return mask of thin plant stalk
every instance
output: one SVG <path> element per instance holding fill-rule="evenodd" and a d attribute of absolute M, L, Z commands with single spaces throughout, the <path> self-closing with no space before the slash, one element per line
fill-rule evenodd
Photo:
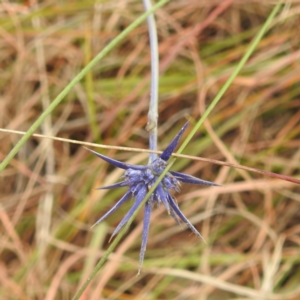
<path fill-rule="evenodd" d="M 216 160 L 208 158 L 194 156 L 176 153 L 171 154 L 173 157 L 189 159 L 190 160 L 196 160 L 209 163 L 216 164 L 221 166 L 225 166 L 244 170 L 260 174 L 274 178 L 299 184 L 300 184 L 300 180 L 293 177 L 288 176 L 254 168 L 237 164 L 235 164 L 223 161 Z M 113 149 L 123 151 L 135 152 L 140 153 L 149 153 L 162 154 L 162 151 L 145 149 L 128 147 L 117 146 L 100 144 L 92 143 L 81 141 L 63 138 L 45 135 L 39 134 L 33 134 L 32 136 L 44 139 L 50 139 L 54 140 L 73 144 L 82 145 L 88 147 L 93 147 L 105 149 Z M 0 128 L 0 132 L 4 132 L 9 133 L 22 135 L 26 134 L 26 132 Z"/>
<path fill-rule="evenodd" d="M 96 141 L 100 141 L 100 134 L 99 127 L 97 123 L 96 109 L 96 105 L 94 99 L 94 79 L 93 74 L 91 69 L 86 75 L 85 78 L 85 84 L 87 104 L 87 109 L 89 122 L 93 138 Z M 86 26 L 86 30 L 84 48 L 84 52 L 85 64 L 88 64 L 91 59 L 92 54 L 91 45 L 92 41 L 91 34 L 91 28 L 89 21 L 87 21 Z"/>
<path fill-rule="evenodd" d="M 158 104 L 158 98 L 159 76 L 159 56 L 157 36 L 157 32 L 155 18 L 154 13 L 153 13 L 147 17 L 147 21 L 148 25 L 151 57 L 151 84 L 150 99 L 148 115 L 148 120 L 147 129 L 149 133 L 149 150 L 157 150 L 157 138 Z M 146 11 L 150 11 L 152 7 L 151 0 L 143 0 L 145 9 Z M 149 158 L 149 164 L 155 160 L 157 156 L 155 153 L 150 153 Z"/>
<path fill-rule="evenodd" d="M 161 0 L 149 10 L 143 14 L 139 17 L 125 29 L 114 39 L 100 52 L 95 56 L 93 60 L 84 67 L 71 81 L 62 91 L 51 103 L 48 107 L 40 116 L 31 126 L 26 133 L 18 142 L 0 164 L 0 172 L 2 172 L 25 143 L 32 135 L 37 129 L 44 121 L 47 116 L 51 114 L 51 113 L 60 103 L 76 84 L 85 77 L 88 72 L 119 43 L 134 29 L 138 26 L 152 13 L 170 1 L 171 0 Z"/>
<path fill-rule="evenodd" d="M 140 209 L 144 206 L 146 202 L 151 196 L 161 181 L 165 176 L 164 171 L 158 178 L 158 179 L 154 184 L 149 190 L 141 204 L 139 205 L 137 210 L 134 211 L 132 215 L 128 221 L 122 228 L 118 234 L 116 236 L 113 241 L 100 260 L 89 277 L 74 297 L 73 300 L 79 300 L 81 296 L 89 284 L 92 280 L 97 274 L 107 259 L 108 257 L 113 251 L 117 245 L 129 228 L 131 224 L 137 215 Z M 169 165 L 172 166 L 173 163 Z"/>
<path fill-rule="evenodd" d="M 272 11 L 255 38 L 254 39 L 246 52 L 231 75 L 225 83 L 205 112 L 199 120 L 195 125 L 190 133 L 184 141 L 177 152 L 177 155 L 181 153 L 198 130 L 208 116 L 220 100 L 221 98 L 227 90 L 250 57 L 267 30 L 272 21 L 279 10 L 281 5 L 281 1 L 279 1 Z"/>
<path fill-rule="evenodd" d="M 215 106 L 220 100 L 222 96 L 227 90 L 232 82 L 240 71 L 246 62 L 253 53 L 256 47 L 266 32 L 270 24 L 278 12 L 280 8 L 280 2 L 274 8 L 266 21 L 250 45 L 248 49 L 236 68 L 228 80 L 227 80 L 222 88 L 208 108 L 206 112 L 203 116 L 197 123 L 191 132 L 186 140 L 177 152 L 179 154 L 181 153 L 196 131 L 195 128 L 199 128 L 199 127 Z M 94 269 L 91 275 L 82 287 L 75 296 L 72 300 L 78 300 L 85 290 L 86 288 L 99 271 L 106 260 L 111 253 L 112 253 L 118 242 L 123 236 L 131 224 L 141 208 L 142 208 L 155 190 L 158 185 L 172 166 L 176 160 L 176 158 L 173 158 L 158 178 L 154 185 L 152 186 L 143 200 L 116 237 L 102 258 L 98 263 Z"/>

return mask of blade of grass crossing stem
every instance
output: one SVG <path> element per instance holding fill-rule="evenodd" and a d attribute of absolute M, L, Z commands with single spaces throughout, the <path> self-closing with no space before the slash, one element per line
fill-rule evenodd
<path fill-rule="evenodd" d="M 49 114 L 53 111 L 69 92 L 92 68 L 121 41 L 134 29 L 144 21 L 146 17 L 171 0 L 161 0 L 148 11 L 140 16 L 123 31 L 111 42 L 100 52 L 96 55 L 94 59 L 81 70 L 73 79 L 53 101 L 49 106 L 31 126 L 23 137 L 19 141 L 15 146 L 0 164 L 0 172 L 2 172 L 25 143 L 42 123 Z"/>
<path fill-rule="evenodd" d="M 275 16 L 278 12 L 281 4 L 281 0 L 275 7 L 272 11 L 268 18 L 251 44 L 249 48 L 239 63 L 237 67 L 215 98 L 211 104 L 207 109 L 206 113 L 202 117 L 197 123 L 182 145 L 177 152 L 177 154 L 180 154 L 196 132 L 199 128 L 205 119 L 209 114 L 221 98 L 253 52 L 263 36 L 267 30 L 268 27 Z M 163 178 L 175 162 L 176 158 L 173 158 L 169 163 L 166 168 L 155 183 L 148 192 L 144 199 L 137 209 L 130 218 L 126 224 L 115 238 L 110 246 L 104 255 L 94 269 L 91 275 L 88 279 L 80 289 L 73 299 L 74 300 L 79 300 L 86 288 L 99 271 L 108 257 L 113 251 L 116 246 L 130 226 L 139 211 L 149 198 Z"/>
<path fill-rule="evenodd" d="M 154 191 L 165 175 L 166 172 L 163 172 L 155 183 L 150 189 L 142 202 L 132 215 L 128 221 L 120 231 L 114 239 L 113 241 L 103 256 L 95 267 L 89 278 L 87 280 L 74 297 L 73 300 L 79 300 L 81 296 L 89 284 L 92 280 L 97 274 L 107 259 L 110 254 L 111 254 L 118 243 L 129 228 L 132 222 L 135 218 L 139 211 Z M 171 167 L 173 163 L 171 162 L 169 166 Z"/>

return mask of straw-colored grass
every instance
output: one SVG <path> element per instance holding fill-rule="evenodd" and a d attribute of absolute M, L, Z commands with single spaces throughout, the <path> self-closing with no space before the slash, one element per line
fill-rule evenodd
<path fill-rule="evenodd" d="M 234 299 L 300 300 L 300 188 L 295 184 L 236 169 L 185 159 L 177 159 L 173 169 L 222 184 L 221 188 L 204 188 L 185 185 L 176 197 L 182 210 L 204 237 L 208 244 L 203 243 L 184 226 L 179 227 L 163 208 L 158 208 L 153 213 L 146 255 L 141 275 L 136 277 L 139 255 L 143 217 L 141 212 L 121 243 L 83 295 L 81 299 L 199 299 L 203 300 Z M 119 199 L 125 190 L 106 191 L 95 188 L 117 182 L 123 173 L 93 156 L 80 145 L 32 137 L 0 175 L 0 298 L 5 300 L 26 299 L 70 299 L 88 277 L 108 246 L 110 233 L 131 205 L 126 204 L 103 223 L 90 230 L 91 225 Z M 125 0 L 105 1 L 57 1 L 49 0 L 35 4 L 34 0 L 23 3 L 0 1 L 0 127 L 25 132 L 70 80 L 113 38 L 143 12 L 142 1 Z M 300 40 L 299 29 L 300 1 L 292 0 L 286 3 L 249 61 L 183 153 L 191 155 L 226 161 L 298 178 L 300 171 Z M 187 119 L 196 123 L 244 54 L 251 40 L 268 16 L 276 1 L 225 1 L 174 0 L 156 13 L 160 47 L 159 147 L 163 150 Z M 147 27 L 145 23 L 136 29 L 78 84 L 39 129 L 40 134 L 108 145 L 146 149 L 149 145 L 146 130 L 149 93 L 150 67 Z M 118 160 L 139 164 L 147 163 L 147 154 L 109 149 L 99 151 Z M 4 158 L 21 136 L 16 134 L 0 132 L 0 160 Z"/>

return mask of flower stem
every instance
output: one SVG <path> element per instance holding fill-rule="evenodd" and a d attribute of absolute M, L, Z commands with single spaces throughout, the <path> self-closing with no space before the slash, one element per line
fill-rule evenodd
<path fill-rule="evenodd" d="M 149 31 L 149 36 L 151 55 L 151 85 L 150 102 L 149 106 L 147 130 L 149 133 L 149 150 L 157 150 L 157 130 L 158 108 L 158 95 L 159 73 L 159 59 L 158 46 L 156 25 L 154 15 L 152 12 L 147 18 L 148 27 Z M 151 0 L 143 0 L 144 4 L 145 10 L 148 11 L 152 8 Z M 155 153 L 150 153 L 149 158 L 149 163 L 153 162 L 157 156 Z"/>

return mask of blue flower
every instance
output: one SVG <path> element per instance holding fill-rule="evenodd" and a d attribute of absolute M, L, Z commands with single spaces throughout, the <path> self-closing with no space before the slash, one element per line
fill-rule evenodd
<path fill-rule="evenodd" d="M 128 221 L 131 216 L 143 200 L 151 186 L 155 183 L 160 175 L 167 166 L 167 162 L 177 145 L 188 124 L 187 122 L 161 155 L 148 165 L 133 165 L 124 163 L 105 156 L 94 151 L 88 150 L 102 159 L 116 167 L 126 170 L 123 176 L 126 180 L 107 186 L 101 187 L 101 189 L 110 189 L 127 186 L 129 189 L 121 199 L 105 214 L 95 223 L 96 226 L 121 206 L 125 202 L 132 197 L 136 200 L 125 216 L 113 232 L 112 237 L 114 237 Z M 140 271 L 143 261 L 147 243 L 150 224 L 150 217 L 154 204 L 160 205 L 162 202 L 168 212 L 175 220 L 179 224 L 179 220 L 183 221 L 198 237 L 203 238 L 197 230 L 184 215 L 171 195 L 169 190 L 180 191 L 180 182 L 198 185 L 219 186 L 218 184 L 211 182 L 199 179 L 190 175 L 185 174 L 173 171 L 169 171 L 156 188 L 152 195 L 146 202 L 144 212 L 144 219 L 139 269 Z"/>

